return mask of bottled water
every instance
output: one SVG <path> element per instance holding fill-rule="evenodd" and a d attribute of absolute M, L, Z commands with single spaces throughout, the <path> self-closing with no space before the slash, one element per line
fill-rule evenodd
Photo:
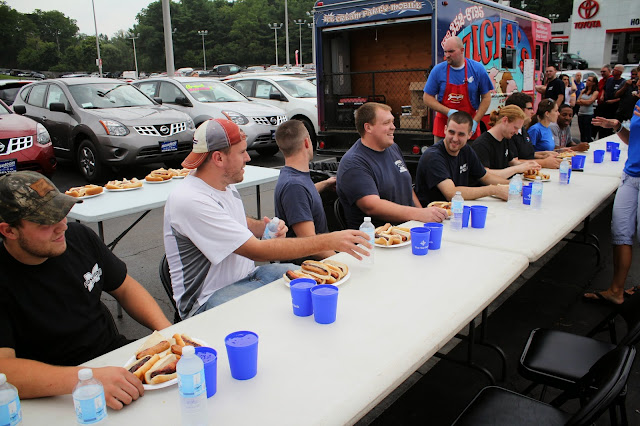
<path fill-rule="evenodd" d="M 79 370 L 78 375 L 79 381 L 75 387 L 72 394 L 76 413 L 77 424 L 84 425 L 101 423 L 107 416 L 107 410 L 103 386 L 99 381 L 93 378 L 93 374 L 91 369 L 86 368 Z"/>
<path fill-rule="evenodd" d="M 452 199 L 452 208 L 453 216 L 451 219 L 451 230 L 461 230 L 462 228 L 463 207 L 464 201 L 460 191 L 457 191 L 455 195 Z"/>
<path fill-rule="evenodd" d="M 176 366 L 181 406 L 182 424 L 190 426 L 201 425 L 207 425 L 207 417 L 206 404 L 207 400 L 206 391 L 206 386 L 203 361 L 195 354 L 195 348 L 192 346 L 185 346 L 182 352 L 182 356 Z"/>
<path fill-rule="evenodd" d="M 265 227 L 265 229 L 262 238 L 264 240 L 274 238 L 277 231 L 280 220 L 278 217 L 274 217 Z"/>
<path fill-rule="evenodd" d="M 6 375 L 0 373 L 0 425 L 12 426 L 20 424 L 22 419 L 22 415 L 19 397 L 17 389 L 12 385 L 6 381 Z"/>
<path fill-rule="evenodd" d="M 561 163 L 559 167 L 559 182 L 562 186 L 563 185 L 569 184 L 569 169 L 570 167 L 568 158 L 564 158 Z"/>
<path fill-rule="evenodd" d="M 532 183 L 531 204 L 532 209 L 541 209 L 542 199 L 543 185 L 540 176 L 536 176 L 536 180 Z"/>
<path fill-rule="evenodd" d="M 371 221 L 371 217 L 365 217 L 364 222 L 360 225 L 359 230 L 366 233 L 369 237 L 368 239 L 369 243 L 373 246 L 375 241 L 375 228 Z M 363 261 L 362 259 L 361 264 L 365 266 L 369 266 L 373 265 L 374 261 L 374 257 L 373 255 L 374 253 L 373 248 L 369 250 L 370 256 L 363 256 Z M 364 248 L 364 246 L 360 246 Z"/>
<path fill-rule="evenodd" d="M 507 206 L 509 209 L 513 209 L 518 208 L 521 202 L 522 182 L 521 175 L 517 174 L 513 176 L 509 184 L 509 193 L 508 197 Z"/>

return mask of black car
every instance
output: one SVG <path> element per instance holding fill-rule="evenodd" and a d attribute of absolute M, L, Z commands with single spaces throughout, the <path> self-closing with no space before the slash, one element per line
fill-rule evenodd
<path fill-rule="evenodd" d="M 572 70 L 573 69 L 588 69 L 588 62 L 584 59 L 575 54 L 571 53 L 562 53 L 558 55 L 557 64 L 560 69 Z"/>

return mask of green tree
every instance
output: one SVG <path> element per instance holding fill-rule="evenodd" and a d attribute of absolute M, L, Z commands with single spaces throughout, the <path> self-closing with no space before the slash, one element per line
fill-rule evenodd
<path fill-rule="evenodd" d="M 21 49 L 18 55 L 18 67 L 34 70 L 48 70 L 59 62 L 60 57 L 58 53 L 56 44 L 51 42 L 45 42 L 37 37 L 29 37 L 25 46 Z"/>
<path fill-rule="evenodd" d="M 58 11 L 43 11 L 37 8 L 32 14 L 26 15 L 34 24 L 37 29 L 40 39 L 45 42 L 52 42 L 56 44 L 58 53 L 63 52 L 76 41 L 76 36 L 79 30 L 75 20 L 67 17 L 62 13 Z"/>
<path fill-rule="evenodd" d="M 2 31 L 0 31 L 0 66 L 14 68 L 18 66 L 18 56 L 19 52 L 27 43 L 27 37 L 36 31 L 34 24 L 22 14 L 8 6 L 5 1 L 0 1 L 0 22 L 2 22 Z"/>

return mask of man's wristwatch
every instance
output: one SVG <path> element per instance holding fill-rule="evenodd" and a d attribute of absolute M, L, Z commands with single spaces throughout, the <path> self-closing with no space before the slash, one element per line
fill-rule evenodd
<path fill-rule="evenodd" d="M 619 128 L 617 129 L 614 128 L 616 134 L 620 132 L 623 128 L 624 127 L 621 122 L 617 123 L 619 124 Z"/>

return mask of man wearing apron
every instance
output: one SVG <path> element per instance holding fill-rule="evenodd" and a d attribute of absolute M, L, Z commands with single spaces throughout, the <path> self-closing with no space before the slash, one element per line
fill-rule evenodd
<path fill-rule="evenodd" d="M 435 142 L 444 138 L 444 129 L 448 116 L 457 111 L 464 111 L 470 114 L 474 119 L 471 140 L 475 139 L 479 134 L 478 123 L 484 116 L 490 104 L 493 85 L 484 66 L 480 63 L 464 57 L 464 45 L 459 37 L 455 36 L 448 39 L 443 46 L 446 62 L 442 62 L 435 66 L 431 72 L 424 89 L 423 99 L 425 104 L 436 112 L 433 128 Z"/>

